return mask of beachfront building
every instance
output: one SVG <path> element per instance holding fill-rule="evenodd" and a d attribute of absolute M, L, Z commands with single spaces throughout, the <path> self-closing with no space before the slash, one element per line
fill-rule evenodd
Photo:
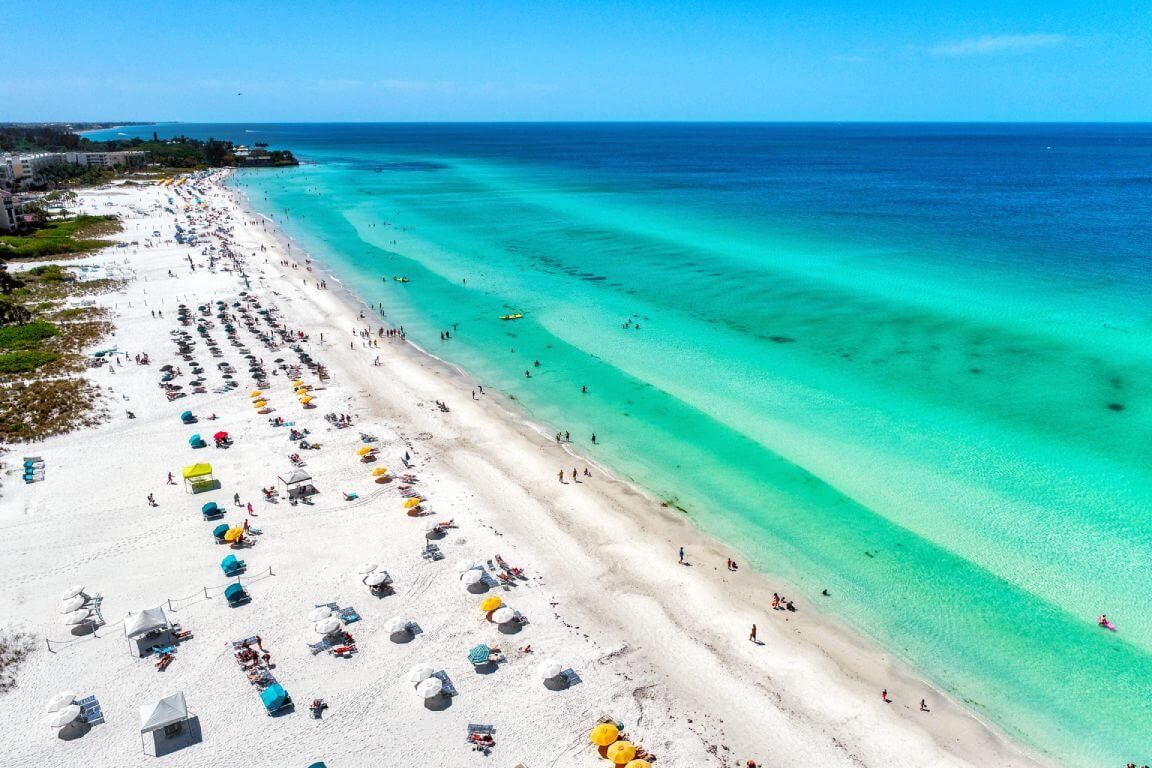
<path fill-rule="evenodd" d="M 5 154 L 0 160 L 0 164 L 3 168 L 4 181 L 10 183 L 22 183 L 27 181 L 36 182 L 44 171 L 51 166 L 67 162 L 64 153 L 30 153 L 28 154 Z"/>
<path fill-rule="evenodd" d="M 0 233 L 8 233 L 17 231 L 23 225 L 27 223 L 31 217 L 23 213 L 25 203 L 28 202 L 29 198 L 0 190 Z"/>
<path fill-rule="evenodd" d="M 147 158 L 147 152 L 136 150 L 130 151 L 100 152 L 71 152 L 65 153 L 66 162 L 87 167 L 110 168 L 118 166 L 123 167 L 139 167 L 144 165 Z"/>

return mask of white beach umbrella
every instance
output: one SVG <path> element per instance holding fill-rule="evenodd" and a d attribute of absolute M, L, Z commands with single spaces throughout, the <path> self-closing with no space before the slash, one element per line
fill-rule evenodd
<path fill-rule="evenodd" d="M 324 620 L 332 616 L 332 609 L 327 606 L 318 606 L 308 613 L 308 620 L 313 623 L 316 623 Z"/>
<path fill-rule="evenodd" d="M 435 669 L 426 664 L 418 664 L 409 670 L 406 677 L 408 681 L 414 684 L 430 678 L 435 673 Z"/>
<path fill-rule="evenodd" d="M 464 572 L 460 577 L 460 580 L 467 586 L 471 586 L 482 581 L 484 573 L 479 570 L 473 569 Z"/>
<path fill-rule="evenodd" d="M 79 609 L 84 606 L 87 602 L 83 596 L 77 595 L 61 602 L 59 608 L 59 612 L 62 614 L 70 613 Z"/>
<path fill-rule="evenodd" d="M 317 633 L 324 635 L 331 634 L 337 631 L 341 628 L 341 623 L 339 619 L 331 616 L 327 618 L 315 623 L 314 628 Z"/>
<path fill-rule="evenodd" d="M 373 562 L 362 562 L 357 567 L 357 574 L 367 574 L 373 572 L 378 568 L 378 564 Z"/>
<path fill-rule="evenodd" d="M 498 624 L 503 624 L 512 621 L 515 617 L 515 613 L 511 608 L 504 606 L 494 611 L 491 615 L 491 620 Z"/>
<path fill-rule="evenodd" d="M 431 699 L 441 694 L 443 689 L 443 682 L 438 678 L 430 677 L 420 682 L 416 687 L 416 691 L 425 699 Z"/>
<path fill-rule="evenodd" d="M 538 666 L 538 671 L 542 679 L 548 680 L 559 676 L 563 670 L 563 664 L 557 660 L 551 659 L 546 659 Z"/>
<path fill-rule="evenodd" d="M 387 573 L 382 571 L 377 571 L 368 575 L 364 580 L 365 583 L 370 586 L 377 586 L 386 582 L 389 577 Z"/>
<path fill-rule="evenodd" d="M 76 693 L 71 691 L 63 691 L 49 699 L 44 712 L 53 713 L 73 704 L 76 698 Z"/>
<path fill-rule="evenodd" d="M 50 727 L 59 728 L 69 724 L 76 720 L 79 716 L 81 712 L 81 706 L 73 704 L 64 707 L 47 715 L 45 721 Z"/>
<path fill-rule="evenodd" d="M 84 590 L 84 585 L 74 585 L 64 590 L 60 598 L 63 601 L 82 594 Z"/>
<path fill-rule="evenodd" d="M 479 564 L 472 560 L 460 560 L 455 564 L 455 568 L 458 573 L 462 574 L 470 570 L 478 568 Z"/>
<path fill-rule="evenodd" d="M 90 615 L 90 611 L 86 609 L 80 609 L 65 615 L 63 619 L 65 625 L 74 625 L 79 624 L 88 619 Z"/>
<path fill-rule="evenodd" d="M 390 635 L 408 631 L 409 619 L 401 616 L 397 616 L 387 620 L 384 626 L 386 632 Z"/>

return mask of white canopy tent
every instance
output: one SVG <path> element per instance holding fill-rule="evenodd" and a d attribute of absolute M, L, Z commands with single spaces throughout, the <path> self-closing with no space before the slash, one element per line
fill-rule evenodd
<path fill-rule="evenodd" d="M 312 479 L 310 474 L 301 469 L 296 469 L 285 475 L 278 476 L 278 478 L 285 486 L 288 498 L 291 500 L 305 497 L 317 493 L 317 491 L 311 482 Z"/>
<path fill-rule="evenodd" d="M 137 655 L 142 657 L 148 655 L 152 646 L 166 644 L 169 640 L 169 624 L 163 608 L 158 606 L 127 617 L 124 621 L 125 636 L 135 648 Z"/>
<path fill-rule="evenodd" d="M 182 728 L 182 723 L 190 719 L 185 697 L 181 691 L 140 707 L 140 729 L 142 744 L 144 749 L 144 734 L 163 730 L 165 738 L 171 738 L 179 734 Z"/>

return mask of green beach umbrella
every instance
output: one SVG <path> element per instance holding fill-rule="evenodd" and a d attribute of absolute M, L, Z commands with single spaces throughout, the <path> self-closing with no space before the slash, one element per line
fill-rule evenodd
<path fill-rule="evenodd" d="M 469 653 L 469 659 L 471 663 L 475 665 L 488 663 L 490 652 L 489 646 L 485 644 L 479 644 L 471 649 Z"/>

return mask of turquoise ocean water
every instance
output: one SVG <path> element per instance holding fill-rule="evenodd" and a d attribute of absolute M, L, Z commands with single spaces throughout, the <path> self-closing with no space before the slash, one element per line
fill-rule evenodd
<path fill-rule="evenodd" d="M 241 173 L 235 182 L 258 208 L 421 345 L 517 399 L 534 421 L 571 432 L 580 449 L 680 506 L 706 531 L 732 544 L 740 559 L 795 582 L 807 598 L 871 636 L 1014 736 L 1072 766 L 1152 761 L 1152 273 L 1152 126 L 667 125 L 180 125 L 157 130 L 291 147 L 307 164 L 295 169 Z M 1094 623 L 1105 611 L 1120 628 L 1111 634 Z M 151 135 L 152 126 L 118 132 Z"/>

